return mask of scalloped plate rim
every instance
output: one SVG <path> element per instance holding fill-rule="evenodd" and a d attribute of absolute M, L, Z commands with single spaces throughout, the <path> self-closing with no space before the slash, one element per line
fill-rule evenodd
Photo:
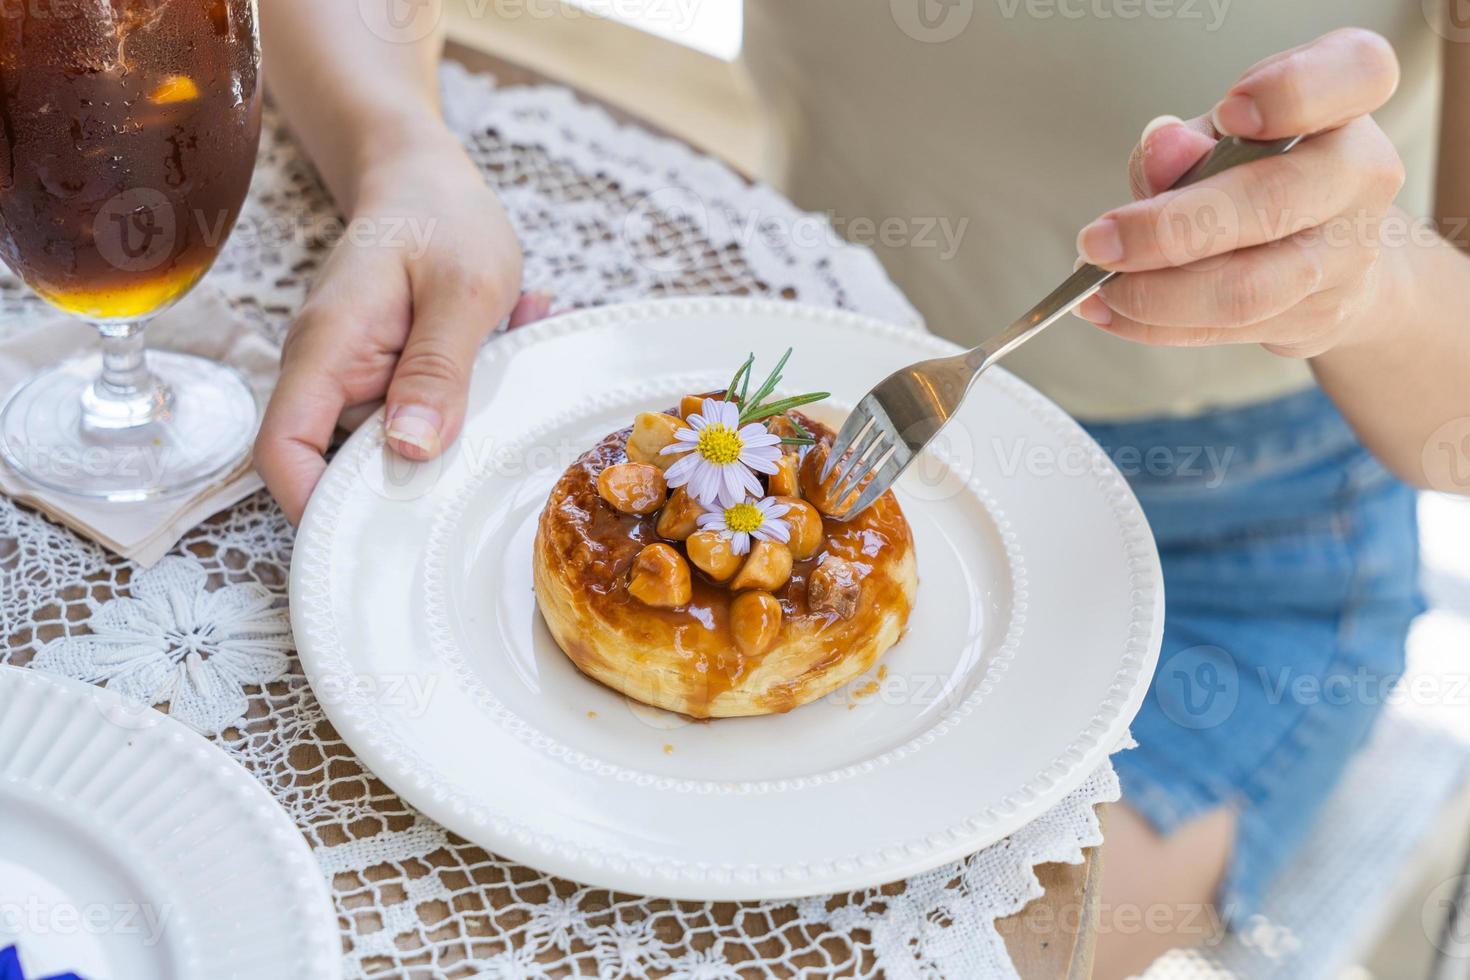
<path fill-rule="evenodd" d="M 1148 689 L 1162 640 L 1163 587 L 1158 555 L 1141 508 L 1114 466 L 1074 420 L 1039 393 L 999 368 L 988 377 L 1062 437 L 1087 444 L 1118 487 L 1116 507 L 1145 553 L 1130 557 L 1130 563 L 1144 565 L 1145 595 L 1135 601 L 1134 624 L 1145 627 L 1147 636 L 1129 674 L 1127 686 L 1058 759 L 1006 799 L 1005 813 L 979 822 L 987 828 L 982 834 L 958 835 L 953 827 L 928 839 L 829 862 L 818 869 L 803 865 L 735 867 L 671 860 L 664 864 L 654 855 L 629 850 L 609 859 L 574 841 L 555 838 L 506 820 L 449 787 L 433 784 L 392 739 L 367 727 L 365 715 L 339 700 L 322 706 L 344 739 L 391 788 L 446 827 L 491 850 L 543 870 L 592 885 L 683 900 L 750 900 L 800 897 L 859 888 L 907 877 L 970 854 L 1024 826 L 1082 783 L 1119 746 Z M 960 349 L 954 344 L 928 334 L 848 311 L 768 299 L 736 297 L 680 297 L 571 311 L 496 339 L 481 352 L 480 361 L 498 360 L 544 341 L 636 320 L 684 316 L 761 316 L 826 321 L 902 342 L 931 357 Z M 291 572 L 292 615 L 300 656 L 309 677 L 326 669 L 332 656 L 315 641 L 321 605 L 330 606 L 331 595 L 312 593 L 308 565 L 318 561 L 331 540 L 337 515 L 327 497 L 349 493 L 350 488 L 330 488 L 331 477 L 346 468 L 345 457 L 368 450 L 382 435 L 382 412 L 348 439 L 322 482 L 330 491 L 314 495 L 301 526 Z M 652 867 L 634 867 L 652 859 Z"/>
<path fill-rule="evenodd" d="M 232 798 L 224 809 L 253 839 L 268 835 L 289 853 L 292 878 L 281 876 L 280 891 L 296 903 L 283 909 L 274 904 L 282 895 L 248 901 L 232 891 L 228 904 L 204 903 L 208 908 L 191 905 L 180 918 L 187 923 L 203 918 L 234 923 L 261 912 L 277 916 L 280 932 L 299 937 L 292 947 L 306 958 L 274 966 L 307 969 L 324 980 L 342 976 L 341 939 L 335 906 L 313 850 L 279 802 L 228 753 L 181 722 L 97 685 L 25 667 L 0 664 L 0 690 L 14 686 L 14 698 L 61 699 L 74 708 L 84 698 L 92 703 L 98 720 L 83 748 L 117 754 L 127 752 L 140 731 L 156 743 L 171 743 L 171 761 L 190 770 L 196 780 L 221 780 Z M 88 835 L 91 843 L 106 849 L 130 877 L 146 885 L 175 887 L 165 862 L 139 852 L 140 836 L 137 830 L 106 827 L 89 811 L 79 814 L 72 758 L 47 758 L 53 771 L 5 778 L 0 762 L 0 801 L 6 796 L 6 788 L 13 780 L 19 788 L 12 791 L 23 802 L 58 811 L 74 831 Z M 110 724 L 116 727 L 117 743 L 99 748 L 95 732 Z M 81 725 L 87 715 L 79 713 L 60 722 L 65 729 Z M 173 941 L 187 946 L 199 944 L 191 935 Z M 181 897 L 214 896 L 212 886 L 201 894 L 187 893 Z M 180 976 L 192 976 L 189 963 L 182 963 Z M 129 785 L 124 778 L 109 793 Z"/>

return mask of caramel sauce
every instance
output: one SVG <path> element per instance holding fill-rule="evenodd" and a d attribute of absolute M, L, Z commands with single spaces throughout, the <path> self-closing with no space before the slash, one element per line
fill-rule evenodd
<path fill-rule="evenodd" d="M 688 714 L 705 718 L 709 702 L 737 685 L 762 659 L 742 656 L 729 628 L 729 604 L 736 593 L 710 580 L 691 562 L 692 596 L 688 605 L 667 609 L 649 607 L 628 593 L 629 572 L 638 553 L 649 544 L 669 543 L 684 555 L 683 543 L 666 541 L 656 533 L 657 513 L 643 517 L 620 513 L 598 496 L 598 477 L 605 468 L 627 461 L 625 446 L 631 427 L 610 434 L 570 466 L 551 494 L 537 539 L 562 579 L 582 595 L 593 616 L 641 644 L 674 651 L 684 663 L 682 682 Z M 769 710 L 779 712 L 795 708 L 803 679 L 842 660 L 858 637 L 865 635 L 884 611 L 900 606 L 906 615 L 909 602 L 900 585 L 884 574 L 871 574 L 886 562 L 898 561 L 912 545 L 911 531 L 891 492 L 848 523 L 823 516 L 824 545 L 813 557 L 794 562 L 791 579 L 773 594 L 783 610 L 782 636 L 795 629 L 821 638 L 821 654 L 800 677 L 790 678 L 768 691 Z M 850 561 L 861 579 L 862 594 L 858 613 L 848 621 L 808 608 L 808 578 L 828 554 Z M 578 665 L 598 657 L 586 644 L 569 638 L 563 647 Z M 805 416 L 797 417 L 819 441 L 832 441 L 832 430 Z"/>

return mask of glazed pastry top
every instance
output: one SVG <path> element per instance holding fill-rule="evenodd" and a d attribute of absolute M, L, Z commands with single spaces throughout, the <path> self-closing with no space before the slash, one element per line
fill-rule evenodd
<path fill-rule="evenodd" d="M 695 669 L 706 675 L 708 699 L 737 685 L 775 636 L 753 644 L 747 634 L 764 629 L 816 637 L 824 649 L 819 665 L 842 658 L 855 637 L 865 635 L 883 614 L 909 602 L 897 580 L 874 571 L 905 558 L 912 545 L 911 532 L 892 494 L 885 495 L 872 507 L 846 522 L 822 515 L 820 547 L 808 556 L 790 559 L 790 575 L 770 590 L 742 591 L 740 573 L 718 582 L 688 558 L 688 542 L 659 535 L 659 512 L 630 513 L 614 508 L 599 490 L 599 479 L 608 468 L 627 463 L 631 428 L 610 434 L 567 469 L 551 496 L 545 528 L 548 553 L 577 592 L 584 596 L 588 611 L 612 629 L 654 643 L 669 643 L 688 654 Z M 687 601 L 652 605 L 629 589 L 652 546 L 662 545 L 687 564 Z M 820 495 L 814 476 L 832 438 L 831 429 L 791 412 L 818 442 L 801 464 L 804 486 Z M 763 614 L 749 602 L 734 625 L 731 611 L 739 598 L 767 592 L 780 608 Z M 661 548 L 651 552 L 672 563 Z M 802 458 L 792 449 L 792 466 Z"/>

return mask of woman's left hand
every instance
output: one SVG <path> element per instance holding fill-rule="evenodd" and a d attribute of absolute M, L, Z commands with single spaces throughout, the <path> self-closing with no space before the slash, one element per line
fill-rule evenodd
<path fill-rule="evenodd" d="M 1397 273 L 1380 246 L 1380 229 L 1402 184 L 1405 170 L 1394 147 L 1370 115 L 1390 98 L 1399 80 L 1398 62 L 1388 41 L 1369 31 L 1346 28 L 1258 63 L 1233 85 L 1211 115 L 1184 122 L 1167 117 L 1150 124 L 1132 158 L 1129 171 L 1137 202 L 1105 213 L 1079 235 L 1078 248 L 1085 261 L 1124 273 L 1077 309 L 1078 315 L 1123 338 L 1154 345 L 1179 346 L 1258 343 L 1283 356 L 1312 357 L 1364 336 L 1386 317 Z M 1189 187 L 1161 193 L 1203 156 L 1223 133 L 1259 140 L 1313 134 L 1288 154 L 1236 168 Z"/>

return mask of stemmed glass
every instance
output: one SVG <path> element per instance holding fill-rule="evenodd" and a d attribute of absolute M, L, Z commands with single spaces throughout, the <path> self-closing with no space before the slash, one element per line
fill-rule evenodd
<path fill-rule="evenodd" d="M 184 492 L 218 478 L 242 462 L 256 428 L 257 408 L 250 388 L 236 371 L 201 357 L 144 349 L 144 324 L 187 294 L 212 266 L 239 216 L 251 180 L 260 133 L 259 44 L 255 0 L 49 0 L 43 3 L 0 4 L 0 256 L 43 300 L 98 327 L 102 351 L 43 371 L 10 397 L 0 418 L 0 451 L 9 465 L 31 481 L 54 490 L 120 501 Z"/>

